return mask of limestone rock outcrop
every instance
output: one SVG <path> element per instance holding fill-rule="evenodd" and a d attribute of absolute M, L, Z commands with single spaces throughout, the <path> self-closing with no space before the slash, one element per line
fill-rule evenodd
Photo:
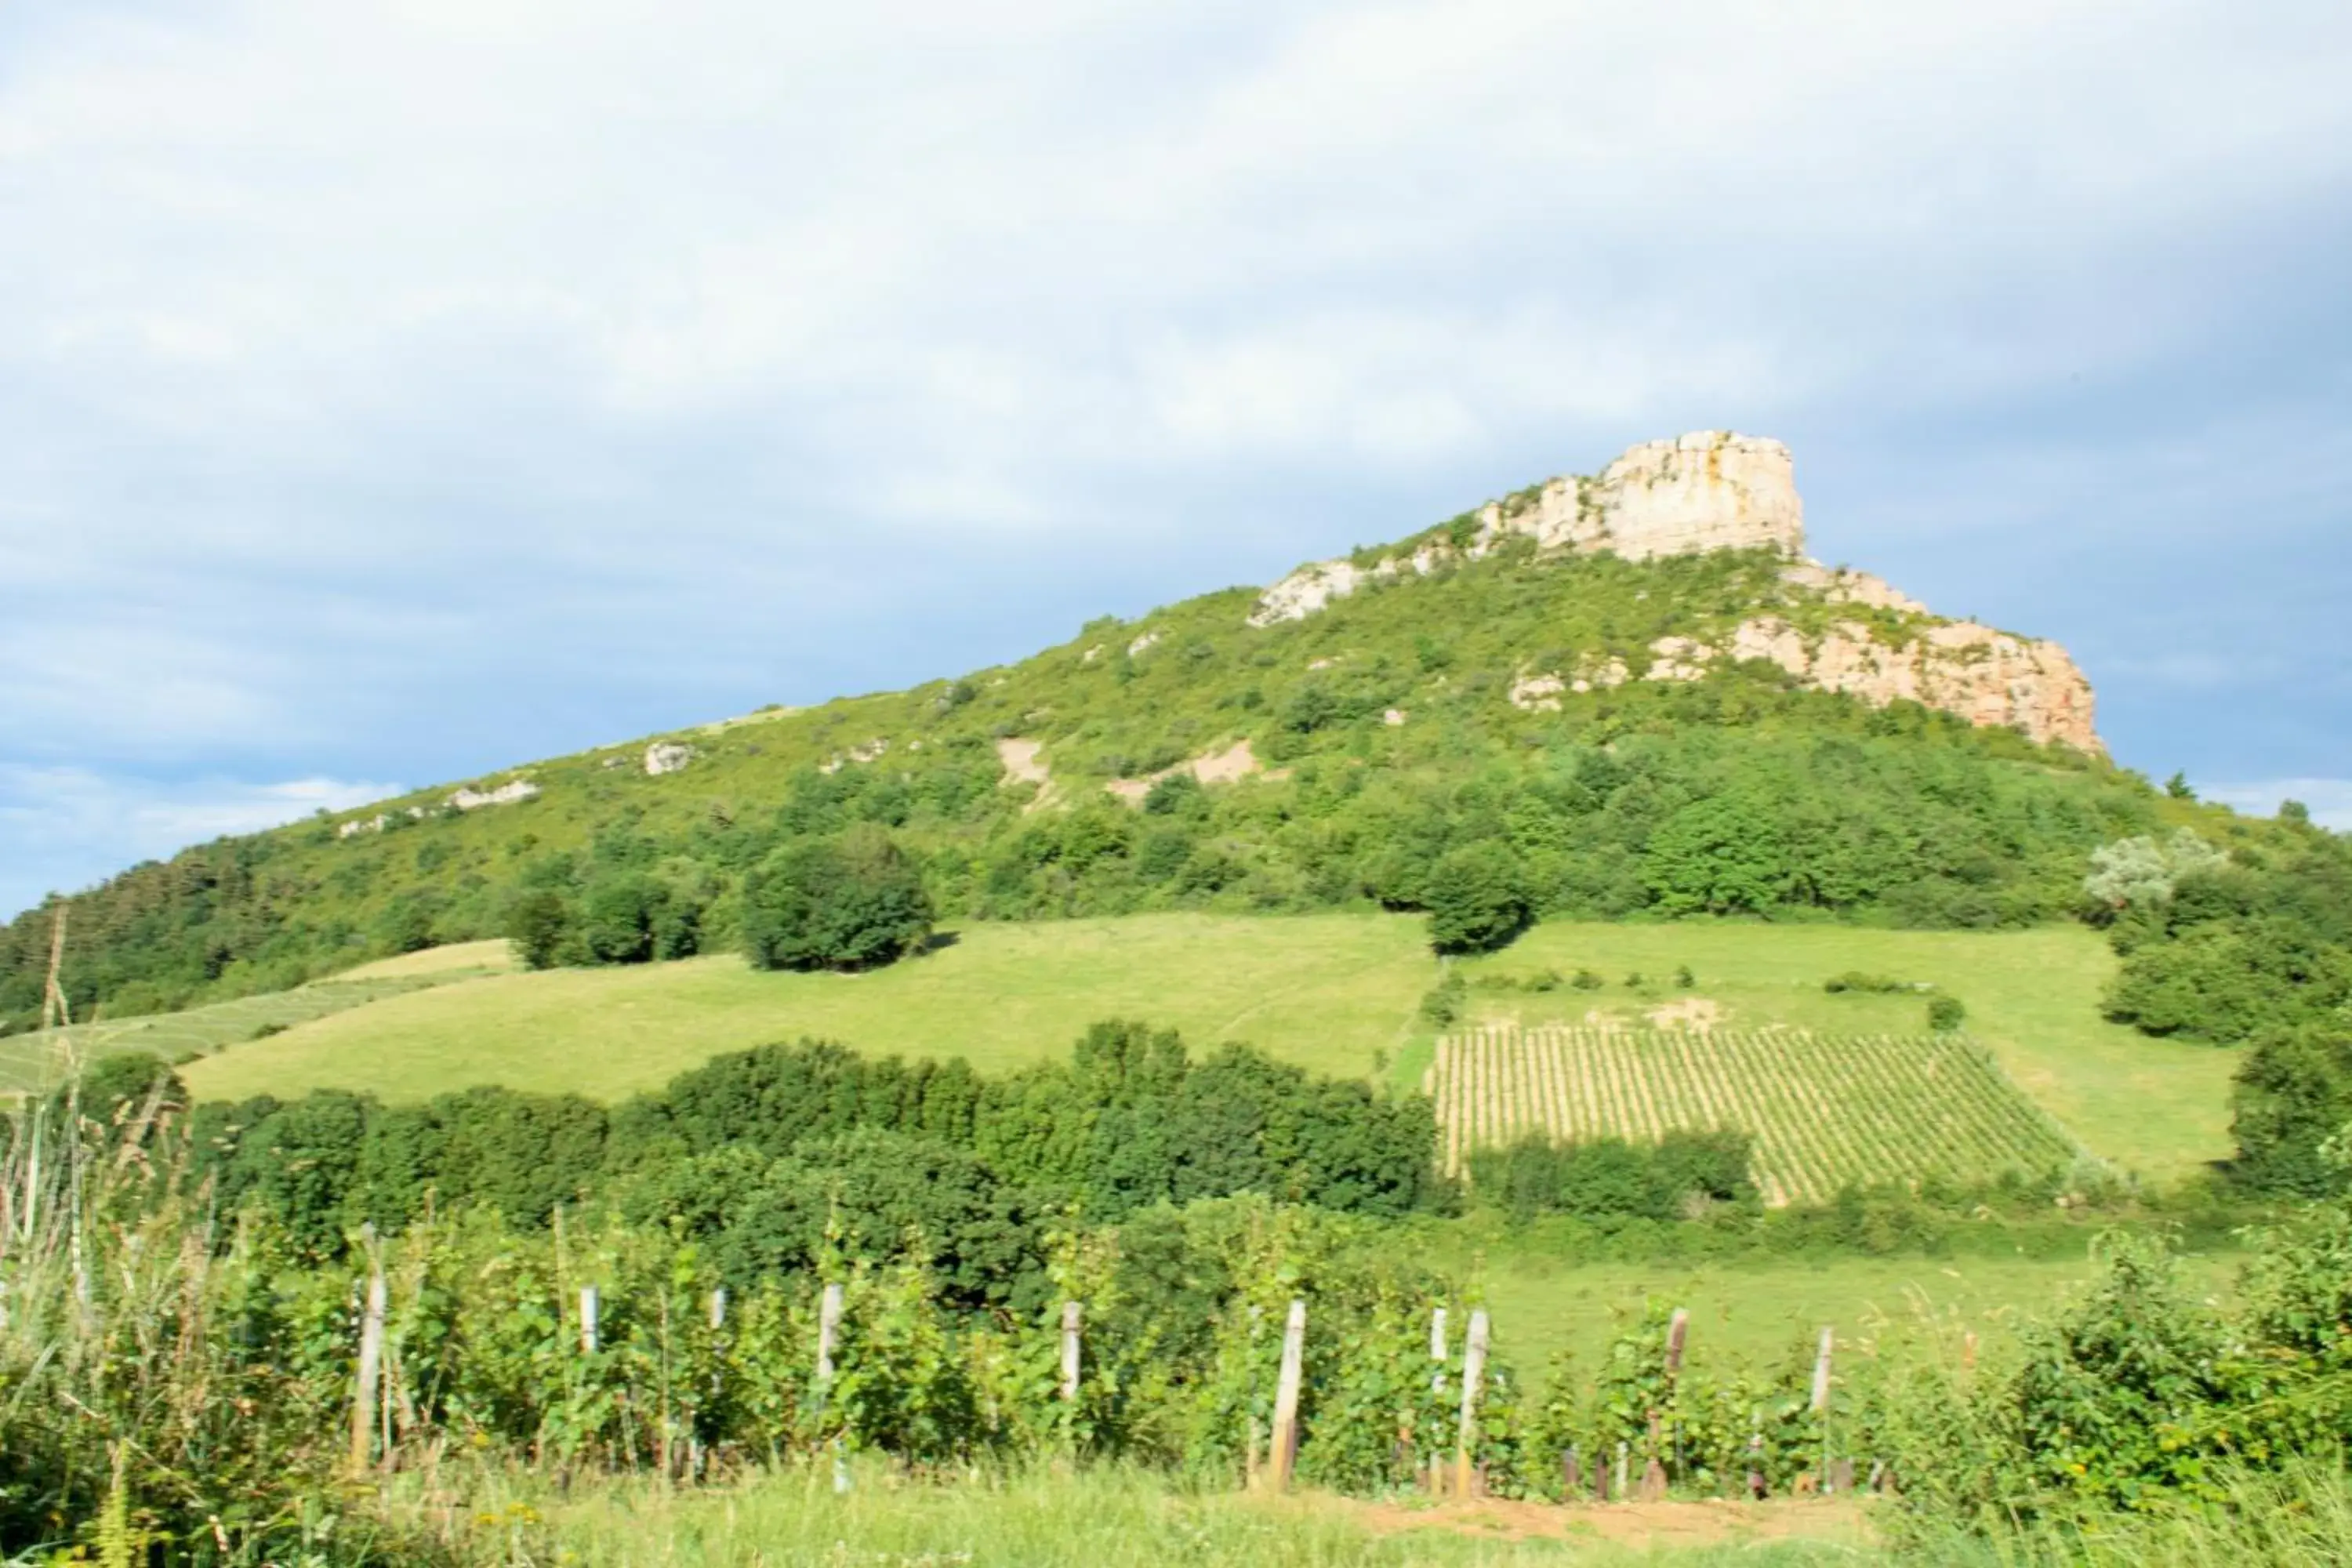
<path fill-rule="evenodd" d="M 1906 700 L 1955 714 L 1979 727 L 2012 726 L 2039 742 L 2060 742 L 2094 753 L 2104 749 L 2095 731 L 2094 694 L 2089 683 L 2063 647 L 2052 641 L 2023 638 L 1969 621 L 1937 623 L 1892 646 L 1861 622 L 1843 622 L 1811 640 L 1782 617 L 1769 616 L 1746 620 L 1736 629 L 1727 648 L 1733 658 L 1769 661 L 1819 689 L 1846 693 L 1878 707 Z"/>
<path fill-rule="evenodd" d="M 527 779 L 516 778 L 489 791 L 477 791 L 467 787 L 461 787 L 446 798 L 446 805 L 453 809 L 463 812 L 496 805 L 516 803 L 535 797 L 541 793 L 540 785 Z"/>
<path fill-rule="evenodd" d="M 1702 432 L 1632 447 L 1595 477 L 1563 477 L 1477 510 L 1475 532 L 1465 544 L 1429 541 L 1406 555 L 1384 557 L 1368 567 L 1345 559 L 1309 563 L 1265 592 L 1249 620 L 1259 626 L 1304 618 L 1370 581 L 1426 574 L 1446 561 L 1484 556 L 1507 536 L 1527 536 L 1546 550 L 1611 551 L 1633 561 L 1741 548 L 1770 548 L 1798 557 L 1803 545 L 1802 510 L 1789 449 L 1779 441 L 1721 432 Z"/>
<path fill-rule="evenodd" d="M 1363 556 L 1309 563 L 1263 593 L 1248 619 L 1255 627 L 1304 619 L 1369 584 L 1427 574 L 1453 562 L 1483 558 L 1511 537 L 1529 537 L 1542 552 L 1612 552 L 1635 561 L 1735 549 L 1770 549 L 1788 558 L 1780 577 L 1792 599 L 1884 613 L 1834 623 L 1824 632 L 1816 614 L 1810 635 L 1781 615 L 1757 615 L 1728 632 L 1663 637 L 1651 644 L 1642 679 L 1692 682 L 1744 659 L 1769 661 L 1815 689 L 1848 694 L 1876 706 L 1910 700 L 1985 726 L 2012 726 L 2034 740 L 2101 752 L 2091 686 L 2063 647 L 1970 622 L 1940 621 L 1926 605 L 1871 574 L 1825 566 L 1803 556 L 1803 515 L 1789 449 L 1778 441 L 1720 432 L 1704 432 L 1634 446 L 1591 478 L 1559 478 L 1485 506 L 1445 531 L 1365 564 Z M 1557 710 L 1567 695 L 1616 686 L 1632 677 L 1624 654 L 1595 649 L 1579 657 L 1575 669 L 1521 669 L 1506 695 L 1526 712 Z"/>
<path fill-rule="evenodd" d="M 1526 534 L 1542 547 L 1609 552 L 1634 560 L 1742 548 L 1771 548 L 1795 557 L 1803 546 L 1802 510 L 1789 448 L 1780 441 L 1721 432 L 1701 432 L 1634 446 L 1608 465 L 1596 478 L 1556 478 L 1540 486 L 1530 503 L 1489 502 L 1478 514 L 1484 534 Z"/>

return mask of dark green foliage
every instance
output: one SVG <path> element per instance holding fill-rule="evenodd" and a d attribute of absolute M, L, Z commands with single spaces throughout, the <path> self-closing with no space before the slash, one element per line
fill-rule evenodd
<path fill-rule="evenodd" d="M 570 913 L 561 894 L 547 888 L 521 892 L 509 905 L 502 933 L 512 942 L 516 957 L 528 968 L 540 971 L 558 964 L 570 931 Z"/>
<path fill-rule="evenodd" d="M 1954 996 L 1939 994 L 1929 999 L 1927 1010 L 1927 1026 L 1931 1033 L 1947 1033 L 1960 1029 L 1966 1018 L 1966 1008 L 1960 1000 Z"/>
<path fill-rule="evenodd" d="M 2232 1175 L 2255 1190 L 2314 1198 L 2338 1194 L 2352 1186 L 2352 1027 L 2335 1022 L 2270 1028 L 2256 1037 L 2235 1076 L 2232 1131 L 2238 1149 Z"/>
<path fill-rule="evenodd" d="M 1459 973 L 1449 969 L 1438 985 L 1423 994 L 1419 1006 L 1419 1015 L 1423 1021 L 1435 1028 L 1444 1029 L 1459 1021 L 1466 1011 L 1467 1000 L 1466 986 Z"/>
<path fill-rule="evenodd" d="M 1656 1145 L 1637 1145 L 1612 1137 L 1556 1145 L 1540 1133 L 1528 1135 L 1505 1149 L 1480 1152 L 1472 1156 L 1473 1191 L 1522 1222 L 1544 1213 L 1676 1220 L 1714 1203 L 1752 1205 L 1758 1196 L 1749 1173 L 1751 1139 L 1742 1132 L 1670 1131 Z"/>
<path fill-rule="evenodd" d="M 1518 862 L 1503 844 L 1481 841 L 1453 850 L 1439 860 L 1430 873 L 1423 897 L 1428 910 L 1431 945 L 1441 954 L 1493 952 L 1507 944 L 1528 927 L 1533 915 Z"/>
<path fill-rule="evenodd" d="M 869 826 L 835 838 L 797 842 L 778 851 L 745 879 L 740 921 L 747 955 L 756 969 L 866 968 L 920 952 L 930 933 L 934 910 L 916 868 L 892 837 Z"/>
<path fill-rule="evenodd" d="M 1651 837 L 1643 863 L 1643 878 L 1656 897 L 1657 907 L 1667 914 L 1767 912 L 1785 902 L 1797 879 L 1779 815 L 1756 801 L 1738 796 L 1711 796 L 1691 802 L 1664 821 Z"/>
<path fill-rule="evenodd" d="M 1857 971 L 1847 971 L 1824 981 L 1823 989 L 1827 994 L 1893 994 L 1911 991 L 1918 988 L 1913 983 Z"/>
<path fill-rule="evenodd" d="M 667 905 L 666 890 L 651 876 L 642 872 L 624 872 L 608 875 L 589 886 L 583 898 L 575 933 L 590 960 L 601 963 L 634 963 L 650 961 L 656 954 L 656 926 Z"/>
<path fill-rule="evenodd" d="M 829 1043 L 769 1047 L 719 1057 L 610 1111 L 580 1099 L 482 1088 L 406 1107 L 341 1093 L 202 1106 L 193 1118 L 193 1156 L 228 1211 L 257 1205 L 309 1253 L 331 1257 L 362 1221 L 396 1232 L 433 1209 L 491 1208 L 517 1227 L 544 1226 L 558 1206 L 611 1198 L 639 1219 L 677 1226 L 705 1240 L 730 1280 L 807 1265 L 835 1225 L 853 1255 L 884 1258 L 916 1245 L 968 1303 L 1025 1301 L 1038 1289 L 1043 1231 L 1056 1213 L 1109 1221 L 1150 1206 L 1253 1193 L 1341 1212 L 1390 1217 L 1447 1204 L 1451 1190 L 1430 1172 L 1436 1127 L 1427 1100 L 1382 1099 L 1360 1083 L 1323 1080 L 1233 1045 L 1196 1063 L 1174 1034 L 1118 1022 L 1092 1027 L 1067 1061 L 985 1081 L 961 1062 L 869 1060 Z M 154 1083 L 159 1065 L 128 1058 L 101 1086 L 110 1103 Z"/>
<path fill-rule="evenodd" d="M 2104 1001 L 2107 1016 L 2152 1034 L 2232 1043 L 2266 1032 L 2326 1020 L 2352 1003 L 2352 839 L 2290 825 L 2276 842 L 2241 832 L 2225 860 L 2210 850 L 2168 882 L 2151 882 L 2148 895 L 2099 912 L 2122 963 Z"/>

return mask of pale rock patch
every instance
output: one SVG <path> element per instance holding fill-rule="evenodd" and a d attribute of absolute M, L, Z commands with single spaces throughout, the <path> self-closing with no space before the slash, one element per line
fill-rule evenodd
<path fill-rule="evenodd" d="M 1401 727 L 1407 722 L 1407 711 L 1399 709 L 1391 708 L 1383 711 L 1382 721 L 1386 727 Z"/>
<path fill-rule="evenodd" d="M 1130 642 L 1126 652 L 1130 658 L 1139 656 L 1161 641 L 1161 634 L 1156 631 L 1142 634 Z"/>
<path fill-rule="evenodd" d="M 1049 769 L 1040 759 L 1044 742 L 1032 739 L 1008 737 L 998 740 L 994 748 L 1010 782 L 1045 784 L 1051 782 Z"/>
<path fill-rule="evenodd" d="M 1645 1016 L 1650 1025 L 1656 1029 L 1706 1033 L 1719 1026 L 1727 1017 L 1726 1008 L 1715 1001 L 1700 997 L 1689 997 L 1650 1009 Z"/>
<path fill-rule="evenodd" d="M 1260 773 L 1272 781 L 1288 777 L 1288 769 L 1265 773 L 1254 753 L 1250 741 L 1245 738 L 1220 752 L 1204 753 L 1139 778 L 1112 780 L 1104 786 L 1107 792 L 1130 805 L 1140 805 L 1154 784 L 1173 774 L 1189 773 L 1203 785 L 1231 784 Z"/>
<path fill-rule="evenodd" d="M 1655 640 L 1651 646 L 1654 659 L 1643 678 L 1649 680 L 1695 681 L 1703 679 L 1718 650 L 1705 643 L 1681 636 L 1669 636 Z"/>
<path fill-rule="evenodd" d="M 868 763 L 877 760 L 887 752 L 888 746 L 887 739 L 877 737 L 854 746 L 845 753 L 835 755 L 820 765 L 819 773 L 830 775 L 840 772 L 845 765 Z"/>
<path fill-rule="evenodd" d="M 488 791 L 477 791 L 463 786 L 446 798 L 447 805 L 462 813 L 489 806 L 516 803 L 535 797 L 541 793 L 539 784 L 526 779 L 517 778 Z M 412 815 L 422 816 L 421 808 L 411 808 Z"/>
<path fill-rule="evenodd" d="M 681 771 L 689 764 L 696 753 L 691 746 L 675 742 L 656 742 L 646 749 L 643 759 L 644 771 L 650 776 L 659 776 Z"/>
<path fill-rule="evenodd" d="M 1783 569 L 1782 581 L 1816 591 L 1829 603 L 1850 604 L 1921 615 L 1929 614 L 1927 606 L 1874 574 L 1843 568 L 1830 568 L 1815 561 L 1804 560 Z"/>
<path fill-rule="evenodd" d="M 1520 677 L 1514 680 L 1507 694 L 1511 705 L 1525 711 L 1559 711 L 1561 706 L 1560 695 L 1567 688 L 1567 682 L 1558 674 L 1543 673 Z"/>

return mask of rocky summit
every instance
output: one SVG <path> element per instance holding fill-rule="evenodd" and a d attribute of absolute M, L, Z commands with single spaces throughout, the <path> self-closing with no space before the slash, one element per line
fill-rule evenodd
<path fill-rule="evenodd" d="M 1719 661 L 1767 660 L 1814 689 L 1850 695 L 1877 707 L 1909 700 L 1982 726 L 2015 728 L 2035 740 L 2101 753 L 2091 685 L 2062 645 L 1933 615 L 1927 606 L 1869 574 L 1828 567 L 1804 555 L 1803 510 L 1790 449 L 1779 440 L 1708 430 L 1636 445 L 1592 476 L 1560 476 L 1466 512 L 1448 527 L 1367 562 L 1359 556 L 1307 563 L 1264 592 L 1247 616 L 1258 628 L 1304 619 L 1367 584 L 1429 574 L 1457 561 L 1482 559 L 1515 539 L 1530 539 L 1544 555 L 1608 552 L 1633 562 L 1736 550 L 1769 550 L 1788 557 L 1783 582 L 1821 603 L 1890 613 L 1870 618 L 1836 619 L 1808 632 L 1778 614 L 1756 615 L 1718 641 L 1667 636 L 1651 643 L 1647 666 L 1630 665 L 1619 653 L 1597 649 L 1563 668 L 1521 670 L 1510 691 L 1515 706 L 1557 706 L 1559 694 L 1639 680 L 1697 680 Z"/>

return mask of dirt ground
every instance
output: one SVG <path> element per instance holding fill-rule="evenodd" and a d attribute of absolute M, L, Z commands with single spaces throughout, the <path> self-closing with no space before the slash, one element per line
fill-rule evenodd
<path fill-rule="evenodd" d="M 1434 1529 L 1504 1541 L 1536 1539 L 1587 1539 L 1635 1547 L 1694 1546 L 1799 1538 L 1864 1544 L 1872 1539 L 1865 1503 L 1853 1499 L 1801 1499 L 1759 1502 L 1716 1500 L 1559 1505 L 1489 1500 L 1339 1504 L 1381 1535 Z"/>

